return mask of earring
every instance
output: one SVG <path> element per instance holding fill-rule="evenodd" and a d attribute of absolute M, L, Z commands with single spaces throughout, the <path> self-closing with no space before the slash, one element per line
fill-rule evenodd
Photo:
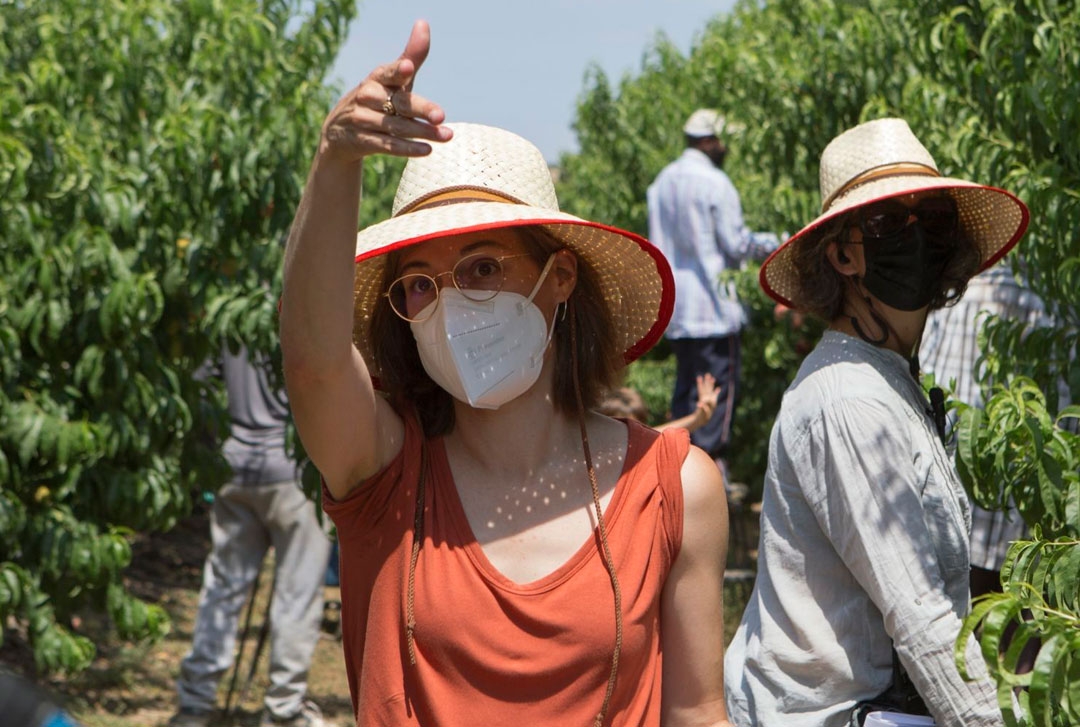
<path fill-rule="evenodd" d="M 562 301 L 557 304 L 555 315 L 556 319 L 561 322 L 565 320 L 567 314 L 568 306 L 567 301 Z"/>

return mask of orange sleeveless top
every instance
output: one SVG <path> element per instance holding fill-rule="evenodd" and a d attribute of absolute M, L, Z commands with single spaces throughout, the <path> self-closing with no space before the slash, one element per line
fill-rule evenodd
<path fill-rule="evenodd" d="M 527 585 L 511 582 L 492 567 L 473 535 L 453 482 L 441 437 L 429 440 L 423 535 L 415 576 L 415 665 L 410 665 L 405 634 L 407 581 L 420 463 L 421 432 L 416 418 L 406 417 L 406 436 L 401 454 L 384 470 L 336 502 L 324 487 L 324 508 L 337 526 L 340 549 L 343 648 L 357 726 L 489 727 L 547 725 L 591 727 L 601 706 L 610 672 L 615 636 L 614 599 L 608 575 L 598 549 L 598 536 L 588 540 L 559 569 Z M 624 468 L 604 516 L 622 593 L 624 635 L 617 681 L 605 724 L 656 727 L 660 724 L 662 657 L 660 633 L 660 595 L 681 543 L 683 508 L 680 470 L 689 448 L 688 433 L 680 428 L 661 433 L 629 421 L 629 442 Z"/>

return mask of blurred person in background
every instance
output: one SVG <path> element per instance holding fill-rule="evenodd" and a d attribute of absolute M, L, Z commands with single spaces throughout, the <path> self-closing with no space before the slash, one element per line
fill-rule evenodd
<path fill-rule="evenodd" d="M 747 321 L 745 310 L 736 296 L 733 284 L 722 284 L 720 278 L 723 271 L 738 270 L 746 260 L 762 259 L 780 244 L 776 234 L 751 232 L 744 223 L 740 197 L 723 167 L 728 150 L 727 141 L 732 127 L 715 109 L 698 109 L 692 113 L 683 126 L 686 147 L 680 157 L 666 166 L 648 188 L 647 201 L 650 240 L 665 254 L 673 269 L 677 294 L 673 315 L 665 333 L 676 359 L 676 378 L 670 406 L 671 418 L 679 419 L 694 413 L 698 403 L 696 383 L 698 375 L 705 371 L 713 376 L 719 389 L 717 404 L 709 421 L 691 434 L 692 442 L 709 453 L 727 475 L 724 453 L 730 439 L 732 418 L 738 395 L 740 371 L 741 332 Z"/>
<path fill-rule="evenodd" d="M 716 407 L 719 391 L 711 374 L 705 373 L 697 377 L 697 401 L 694 411 L 689 415 L 657 424 L 653 428 L 660 431 L 670 428 L 683 428 L 692 433 L 705 425 L 710 419 Z M 618 418 L 631 418 L 648 426 L 649 412 L 642 395 L 631 387 L 624 386 L 613 390 L 600 401 L 597 411 L 607 416 Z"/>
<path fill-rule="evenodd" d="M 1013 272 L 1008 264 L 1001 262 L 969 280 L 965 296 L 951 306 L 930 312 L 920 351 L 920 359 L 926 372 L 934 373 L 936 384 L 949 387 L 957 400 L 973 407 L 983 407 L 984 401 L 976 370 L 980 353 L 978 342 L 979 332 L 989 313 L 1007 320 L 1022 321 L 1028 330 L 1053 325 L 1041 299 Z M 971 598 L 990 593 L 1001 592 L 1001 570 L 1012 542 L 1028 538 L 1028 528 L 1012 500 L 1007 507 L 1000 510 L 987 510 L 971 500 L 972 524 L 970 536 Z M 1025 647 L 1017 664 L 1017 672 L 1031 671 L 1040 641 L 1033 639 Z M 954 454 L 956 445 L 954 437 L 946 442 L 950 454 Z M 950 410 L 947 431 L 955 424 L 955 412 Z"/>
<path fill-rule="evenodd" d="M 1022 320 L 1029 329 L 1052 325 L 1040 298 L 1014 275 L 1009 265 L 1001 263 L 972 278 L 963 297 L 954 305 L 930 312 L 919 358 L 925 371 L 934 374 L 936 383 L 950 388 L 956 399 L 974 408 L 984 405 L 983 393 L 978 382 L 976 368 L 980 353 L 978 342 L 979 331 L 988 313 L 1009 320 Z M 1027 527 L 1014 505 L 1005 510 L 989 511 L 972 502 L 972 527 L 970 543 L 972 597 L 1000 590 L 1000 573 L 1010 542 L 1027 537 Z M 950 453 L 955 450 L 955 442 L 949 442 Z M 950 415 L 950 425 L 956 423 Z"/>
<path fill-rule="evenodd" d="M 273 386 L 267 377 L 266 361 L 252 357 L 245 348 L 233 353 L 225 346 L 212 374 L 223 379 L 227 390 L 231 432 L 222 450 L 234 477 L 216 493 L 211 510 L 211 550 L 207 558 L 190 652 L 183 659 L 177 684 L 179 707 L 167 727 L 207 727 L 214 715 L 219 681 L 234 663 L 238 620 L 270 546 L 274 548 L 275 575 L 270 610 L 270 653 L 269 684 L 265 693 L 261 727 L 334 727 L 307 696 L 307 677 L 322 622 L 323 584 L 331 546 L 313 504 L 302 491 L 296 464 L 286 451 L 286 428 L 290 410 L 284 393 Z"/>

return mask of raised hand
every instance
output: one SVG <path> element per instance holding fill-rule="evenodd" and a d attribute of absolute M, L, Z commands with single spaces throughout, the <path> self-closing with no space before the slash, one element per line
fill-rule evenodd
<path fill-rule="evenodd" d="M 451 138 L 451 130 L 438 125 L 445 120 L 445 113 L 437 104 L 412 92 L 416 76 L 430 49 L 430 29 L 426 21 L 418 20 L 414 25 L 404 51 L 395 61 L 377 67 L 357 86 L 340 100 L 324 122 L 319 152 L 321 156 L 347 162 L 358 162 L 369 154 L 384 153 L 399 156 L 425 156 L 432 148 L 425 141 L 443 142 Z"/>
<path fill-rule="evenodd" d="M 717 406 L 720 391 L 716 386 L 716 380 L 710 372 L 696 376 L 696 380 L 698 396 L 697 408 L 703 410 L 706 416 L 706 421 L 711 417 Z"/>

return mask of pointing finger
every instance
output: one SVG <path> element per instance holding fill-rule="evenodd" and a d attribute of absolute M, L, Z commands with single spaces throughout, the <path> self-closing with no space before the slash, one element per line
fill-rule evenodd
<path fill-rule="evenodd" d="M 417 71 L 426 59 L 430 49 L 430 30 L 426 21 L 418 20 L 413 27 L 408 41 L 404 50 L 396 61 L 379 67 L 373 75 L 376 80 L 388 87 L 402 87 L 407 90 L 411 90 Z"/>
<path fill-rule="evenodd" d="M 430 50 L 430 28 L 427 22 L 423 20 L 416 20 L 401 58 L 403 62 L 407 60 L 412 63 L 412 78 L 405 85 L 407 90 L 411 90 L 412 82 L 415 78 L 415 75 L 426 59 Z"/>

